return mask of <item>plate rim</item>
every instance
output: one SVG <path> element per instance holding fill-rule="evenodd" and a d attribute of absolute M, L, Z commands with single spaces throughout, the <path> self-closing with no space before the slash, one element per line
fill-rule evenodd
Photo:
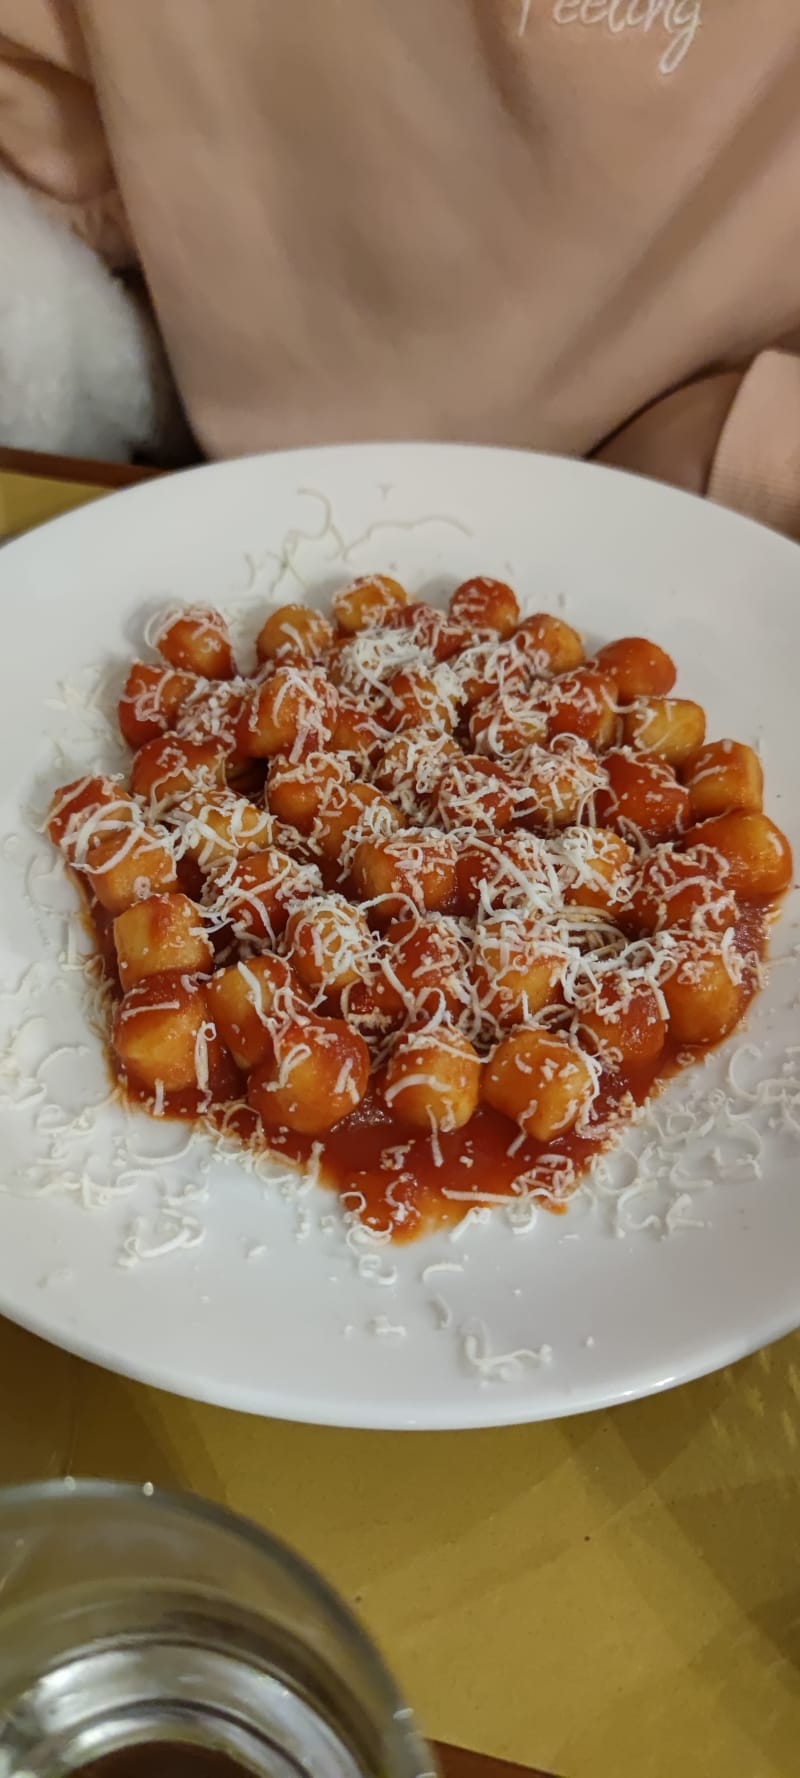
<path fill-rule="evenodd" d="M 150 1364 L 105 1356 L 98 1341 L 65 1331 L 54 1334 L 47 1314 L 24 1313 L 0 1300 L 0 1312 L 34 1335 L 118 1375 L 173 1394 L 259 1416 L 293 1419 L 297 1423 L 380 1430 L 472 1430 L 567 1417 L 642 1399 L 702 1377 L 788 1335 L 800 1325 L 800 1290 L 795 1311 L 779 1316 L 765 1333 L 766 1322 L 726 1345 L 725 1352 L 698 1353 L 696 1363 L 688 1362 L 666 1377 L 598 1393 L 598 1399 L 571 1401 L 565 1396 L 555 1402 L 532 1391 L 528 1401 L 475 1387 L 473 1414 L 460 1402 L 451 1418 L 439 1407 L 422 1410 L 414 1419 L 371 1411 L 363 1417 L 352 1408 L 301 1402 L 292 1406 L 265 1387 L 257 1404 L 238 1397 L 236 1389 L 189 1387 L 185 1381 L 169 1381 Z M 3 562 L 13 563 L 21 553 L 40 546 L 42 535 L 52 533 L 52 526 L 93 527 L 95 509 L 124 496 L 130 506 L 133 501 L 161 500 L 172 485 L 204 477 L 236 476 L 243 465 L 256 466 L 310 457 L 337 461 L 383 451 L 411 460 L 421 454 L 444 458 L 486 456 L 562 465 L 571 475 L 649 485 L 663 503 L 682 509 L 688 501 L 720 518 L 729 532 L 734 523 L 769 540 L 770 546 L 796 553 L 798 544 L 747 516 L 709 502 L 701 496 L 618 468 L 552 453 L 473 443 L 386 440 L 257 452 L 241 458 L 195 465 L 181 471 L 98 496 L 98 501 L 80 505 L 9 541 L 3 552 Z"/>

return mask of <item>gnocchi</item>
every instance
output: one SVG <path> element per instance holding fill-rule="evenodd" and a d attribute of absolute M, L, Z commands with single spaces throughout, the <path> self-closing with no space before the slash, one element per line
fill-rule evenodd
<path fill-rule="evenodd" d="M 610 746 L 615 737 L 618 721 L 617 712 L 618 686 L 609 673 L 594 666 L 587 666 L 555 678 L 539 700 L 539 707 L 546 720 L 547 739 L 551 742 L 561 735 L 569 735 L 583 740 L 599 751 Z"/>
<path fill-rule="evenodd" d="M 581 1116 L 587 1114 L 595 1092 L 595 1078 L 586 1055 L 574 1044 L 543 1029 L 529 1028 L 513 1032 L 499 1042 L 486 1065 L 482 1095 L 491 1106 L 519 1124 L 525 1134 L 539 1142 L 546 1143 L 573 1128 Z"/>
<path fill-rule="evenodd" d="M 265 787 L 265 797 L 270 813 L 282 822 L 294 827 L 302 834 L 310 834 L 315 821 L 320 815 L 333 788 L 349 787 L 356 780 L 350 757 L 341 753 L 312 752 L 300 761 L 293 761 L 280 754 L 270 764 Z"/>
<path fill-rule="evenodd" d="M 241 961 L 213 973 L 204 990 L 205 1000 L 220 1036 L 238 1067 L 244 1074 L 273 1055 L 275 1034 L 286 1022 L 302 1013 L 307 1005 L 306 992 L 286 958 L 267 953 Z"/>
<path fill-rule="evenodd" d="M 547 614 L 537 614 L 522 621 L 514 632 L 512 644 L 524 654 L 536 673 L 559 674 L 569 672 L 583 665 L 585 658 L 582 641 L 577 631 L 561 619 Z"/>
<path fill-rule="evenodd" d="M 432 1018 L 443 1010 L 453 1019 L 458 1019 L 470 999 L 466 968 L 468 953 L 467 946 L 456 922 L 447 916 L 427 915 L 398 921 L 389 927 L 383 948 L 378 952 L 374 977 L 374 991 L 377 1003 L 392 1019 L 403 1017 L 416 1022 L 425 1018 Z"/>
<path fill-rule="evenodd" d="M 691 817 L 695 822 L 734 811 L 761 812 L 763 804 L 763 770 L 758 756 L 753 749 L 742 743 L 728 739 L 704 745 L 686 764 L 683 780 L 689 794 Z"/>
<path fill-rule="evenodd" d="M 150 628 L 148 641 L 172 667 L 210 679 L 224 680 L 234 678 L 235 664 L 228 627 L 222 614 L 213 608 L 197 605 L 169 612 Z"/>
<path fill-rule="evenodd" d="M 136 749 L 166 733 L 174 727 L 184 705 L 201 682 L 194 673 L 149 663 L 133 662 L 118 707 L 118 718 L 121 735 L 131 748 Z"/>
<path fill-rule="evenodd" d="M 274 1034 L 271 1057 L 255 1067 L 248 1079 L 248 1097 L 266 1129 L 286 1128 L 308 1135 L 317 1135 L 331 1128 L 356 1109 L 367 1089 L 370 1063 L 366 1041 L 342 1019 L 318 1017 L 308 1012 L 286 1021 Z"/>
<path fill-rule="evenodd" d="M 457 1028 L 438 1024 L 432 1027 L 405 1033 L 396 1040 L 385 1073 L 384 1098 L 391 1111 L 405 1123 L 427 1132 L 451 1132 L 469 1123 L 477 1108 L 480 1094 L 481 1064 L 475 1048 Z"/>
<path fill-rule="evenodd" d="M 611 1069 L 630 1069 L 651 1063 L 660 1055 L 666 1041 L 668 1009 L 661 989 L 633 974 L 617 969 L 605 974 L 599 987 L 579 1013 L 578 1034 L 582 1046 L 600 1057 L 605 1066 Z"/>
<path fill-rule="evenodd" d="M 450 617 L 468 631 L 492 630 L 502 637 L 509 636 L 517 627 L 520 617 L 519 601 L 513 590 L 507 583 L 480 575 L 462 582 L 452 595 L 449 604 Z"/>
<path fill-rule="evenodd" d="M 514 814 L 518 795 L 518 788 L 510 772 L 501 764 L 480 755 L 461 755 L 447 766 L 436 788 L 434 804 L 440 823 L 445 830 L 455 829 L 489 833 L 499 832 L 510 825 Z"/>
<path fill-rule="evenodd" d="M 194 741 L 180 738 L 171 733 L 147 743 L 135 754 L 131 768 L 131 788 L 134 795 L 147 802 L 151 812 L 157 816 L 199 788 L 213 789 L 224 785 L 226 778 L 226 748 L 217 740 Z"/>
<path fill-rule="evenodd" d="M 340 894 L 311 897 L 290 914 L 285 933 L 286 953 L 305 988 L 329 994 L 337 994 L 366 976 L 370 969 L 372 941 L 370 930 L 362 911 Z"/>
<path fill-rule="evenodd" d="M 191 1089 L 206 1090 L 210 1084 L 209 1043 L 216 1036 L 200 986 L 194 981 L 179 974 L 150 975 L 130 989 L 119 1002 L 114 1016 L 113 1035 L 114 1048 L 126 1079 L 154 1094 L 178 1093 Z"/>
<path fill-rule="evenodd" d="M 89 843 L 81 869 L 98 904 L 112 914 L 119 914 L 135 903 L 157 893 L 177 889 L 178 881 L 174 854 L 165 830 L 143 824 L 125 826 L 115 831 L 96 833 Z"/>
<path fill-rule="evenodd" d="M 620 702 L 626 705 L 639 698 L 653 696 L 664 697 L 672 691 L 677 677 L 674 663 L 666 652 L 650 641 L 642 638 L 624 638 L 601 647 L 593 658 L 596 665 L 613 676 Z"/>
<path fill-rule="evenodd" d="M 666 1070 L 735 1029 L 755 991 L 769 917 L 794 873 L 789 841 L 763 811 L 763 772 L 756 752 L 735 740 L 707 741 L 703 708 L 676 694 L 672 658 L 644 637 L 609 642 L 587 660 L 581 635 L 561 616 L 522 613 L 513 587 L 484 575 L 461 582 L 443 612 L 414 597 L 392 576 L 372 573 L 341 587 L 328 614 L 298 602 L 260 613 L 254 672 L 240 674 L 224 615 L 199 604 L 169 611 L 145 631 L 158 659 L 133 661 L 119 705 L 120 732 L 133 753 L 126 776 L 94 769 L 55 793 L 46 830 L 84 894 L 114 1002 L 111 1048 L 120 1081 L 157 1114 L 199 1115 L 302 1164 L 315 1154 L 325 1178 L 356 1188 L 363 1221 L 394 1234 L 410 1233 L 427 1215 L 500 1195 L 511 1203 L 568 1193 L 583 1163 Z"/>
<path fill-rule="evenodd" d="M 256 639 L 256 654 L 260 662 L 272 661 L 293 666 L 307 666 L 319 661 L 334 640 L 334 627 L 321 612 L 304 605 L 288 604 L 280 607 L 267 618 Z"/>
<path fill-rule="evenodd" d="M 229 928 L 238 941 L 255 940 L 273 944 L 283 932 L 296 905 L 321 892 L 322 882 L 317 866 L 300 862 L 278 848 L 270 847 L 265 850 L 231 860 L 207 875 L 203 888 L 202 899 L 211 926 L 223 930 Z"/>
<path fill-rule="evenodd" d="M 686 845 L 701 851 L 712 870 L 721 864 L 725 886 L 735 895 L 748 901 L 772 899 L 787 889 L 792 879 L 793 863 L 790 847 L 781 830 L 763 813 L 738 810 L 706 820 L 686 833 Z"/>
<path fill-rule="evenodd" d="M 332 743 L 338 703 L 336 692 L 321 668 L 278 667 L 246 697 L 236 728 L 236 742 L 241 754 L 249 758 L 267 758 L 286 753 L 292 761 Z"/>
<path fill-rule="evenodd" d="M 705 713 L 699 705 L 689 700 L 650 697 L 639 699 L 634 707 L 624 717 L 624 739 L 630 747 L 660 759 L 676 769 L 684 765 L 699 751 L 705 738 Z"/>
<path fill-rule="evenodd" d="M 512 910 L 491 915 L 477 925 L 469 966 L 469 978 L 475 993 L 481 1028 L 490 1031 L 527 1023 L 556 997 L 562 973 L 567 959 L 564 945 L 551 937 L 546 927 L 534 917 Z"/>
<path fill-rule="evenodd" d="M 352 635 L 394 615 L 398 608 L 408 605 L 408 593 L 397 580 L 388 575 L 362 576 L 333 597 L 333 615 L 341 631 Z"/>
<path fill-rule="evenodd" d="M 725 940 L 712 937 L 686 938 L 680 945 L 676 955 L 674 970 L 663 981 L 663 992 L 668 1010 L 670 1029 L 676 1042 L 691 1045 L 706 1045 L 717 1042 L 735 1027 L 741 1013 L 743 996 L 741 960 Z"/>
<path fill-rule="evenodd" d="M 168 973 L 203 974 L 210 970 L 213 960 L 213 951 L 197 905 L 184 894 L 176 893 L 149 897 L 133 904 L 115 918 L 113 932 L 120 983 L 125 990 L 152 975 Z"/>
<path fill-rule="evenodd" d="M 391 838 L 364 840 L 358 846 L 353 860 L 352 873 L 356 894 L 370 903 L 377 924 L 387 924 L 412 909 L 432 911 L 445 910 L 455 896 L 457 849 L 452 838 L 434 829 L 409 829 Z"/>
<path fill-rule="evenodd" d="M 617 750 L 606 755 L 603 761 L 608 782 L 598 788 L 594 801 L 595 817 L 599 823 L 612 827 L 622 833 L 639 833 L 649 840 L 675 838 L 687 824 L 689 812 L 689 796 L 670 766 L 660 759 L 626 750 Z"/>

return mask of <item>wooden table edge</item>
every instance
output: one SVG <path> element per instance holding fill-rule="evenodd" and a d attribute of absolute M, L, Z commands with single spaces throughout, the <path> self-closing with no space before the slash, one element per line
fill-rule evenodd
<path fill-rule="evenodd" d="M 439 1760 L 445 1778 L 553 1778 L 552 1774 L 488 1755 L 443 1743 L 432 1742 L 432 1746 Z"/>
<path fill-rule="evenodd" d="M 124 488 L 155 477 L 163 472 L 149 467 L 79 458 L 14 449 L 0 445 L 0 473 L 10 473 L 47 481 L 79 484 L 109 489 Z"/>

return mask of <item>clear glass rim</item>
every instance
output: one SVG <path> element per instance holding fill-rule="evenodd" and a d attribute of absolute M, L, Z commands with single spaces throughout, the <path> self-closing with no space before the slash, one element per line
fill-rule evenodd
<path fill-rule="evenodd" d="M 382 1694 L 395 1727 L 407 1726 L 415 1737 L 417 1733 L 415 1714 L 405 1703 L 378 1648 L 349 1607 L 315 1568 L 283 1541 L 237 1513 L 197 1496 L 145 1485 L 96 1478 L 50 1479 L 0 1488 L 0 1533 L 8 1512 L 32 1505 L 65 1504 L 72 1502 L 116 1503 L 163 1509 L 246 1542 L 258 1556 L 279 1566 L 327 1613 L 336 1629 L 346 1634 Z"/>

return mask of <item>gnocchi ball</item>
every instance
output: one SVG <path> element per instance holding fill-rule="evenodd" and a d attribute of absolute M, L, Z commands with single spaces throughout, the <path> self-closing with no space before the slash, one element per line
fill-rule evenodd
<path fill-rule="evenodd" d="M 429 816 L 433 810 L 437 788 L 449 764 L 462 758 L 461 749 L 450 734 L 416 736 L 405 732 L 394 736 L 382 746 L 375 759 L 371 779 L 380 790 L 390 796 L 395 805 L 411 819 Z"/>
<path fill-rule="evenodd" d="M 84 864 L 88 847 L 93 839 L 117 832 L 121 828 L 141 823 L 141 810 L 128 793 L 121 779 L 109 776 L 85 776 L 59 789 L 52 798 L 48 814 L 47 829 L 50 841 L 61 850 L 67 861 L 79 867 Z"/>
<path fill-rule="evenodd" d="M 597 792 L 608 783 L 605 770 L 588 744 L 569 735 L 558 737 L 550 750 L 531 745 L 514 763 L 515 774 L 519 782 L 517 810 L 519 816 L 526 824 L 548 832 L 581 821 L 592 808 Z"/>
<path fill-rule="evenodd" d="M 700 852 L 689 850 L 680 853 L 668 844 L 654 848 L 638 866 L 633 876 L 630 896 L 624 911 L 625 925 L 636 932 L 651 934 L 681 924 L 697 929 L 722 932 L 736 923 L 738 909 L 735 898 L 717 873 L 712 873 Z"/>
<path fill-rule="evenodd" d="M 596 1092 L 595 1077 L 585 1053 L 562 1037 L 539 1029 L 523 1028 L 510 1033 L 500 1041 L 485 1067 L 483 1081 L 483 1097 L 490 1106 L 518 1123 L 527 1136 L 546 1144 L 571 1129 L 588 1112 Z"/>
<path fill-rule="evenodd" d="M 180 856 L 192 859 L 202 871 L 230 858 L 265 848 L 272 843 L 273 825 L 270 813 L 228 789 L 207 792 L 201 789 L 189 794 L 167 812 L 165 819 L 170 828 L 176 828 L 180 837 Z"/>
<path fill-rule="evenodd" d="M 390 730 L 421 729 L 435 732 L 451 732 L 457 723 L 461 696 L 460 685 L 448 665 L 443 664 L 428 671 L 422 668 L 403 668 L 388 681 L 384 722 Z"/>
<path fill-rule="evenodd" d="M 284 752 L 295 762 L 312 751 L 324 750 L 332 742 L 337 710 L 337 695 L 322 669 L 315 667 L 280 666 L 248 694 L 236 730 L 236 743 L 241 754 L 249 758 L 268 758 Z"/>
<path fill-rule="evenodd" d="M 513 637 L 513 644 L 526 658 L 535 674 L 559 674 L 571 671 L 581 666 L 585 658 L 581 637 L 576 630 L 559 618 L 546 614 L 536 614 L 521 622 Z"/>
<path fill-rule="evenodd" d="M 241 940 L 259 940 L 274 944 L 284 931 L 295 904 L 322 893 L 322 882 L 317 866 L 300 863 L 277 848 L 270 847 L 264 851 L 232 860 L 208 876 L 203 891 L 203 901 L 213 926 L 218 929 L 230 926 L 234 936 Z"/>
<path fill-rule="evenodd" d="M 606 753 L 603 761 L 609 782 L 598 790 L 594 802 L 595 816 L 598 823 L 622 830 L 635 830 L 651 839 L 664 839 L 680 833 L 687 821 L 689 809 L 688 792 L 679 784 L 671 767 L 663 761 L 625 750 Z"/>
<path fill-rule="evenodd" d="M 501 893 L 494 894 L 501 881 L 502 855 L 499 847 L 490 840 L 476 836 L 468 839 L 459 848 L 456 871 L 458 909 L 460 913 L 471 916 L 476 915 L 480 905 L 486 913 L 503 904 Z"/>
<path fill-rule="evenodd" d="M 688 938 L 681 943 L 676 956 L 674 972 L 662 981 L 662 990 L 668 1007 L 671 1033 L 676 1042 L 689 1045 L 705 1045 L 718 1042 L 736 1026 L 743 1011 L 742 960 L 733 947 L 713 935 L 702 938 Z"/>
<path fill-rule="evenodd" d="M 329 994 L 336 994 L 367 975 L 371 963 L 372 936 L 364 914 L 339 894 L 311 898 L 290 915 L 285 934 L 285 950 L 296 972 L 306 987 Z"/>
<path fill-rule="evenodd" d="M 205 987 L 206 1001 L 222 1040 L 239 1068 L 246 1073 L 274 1054 L 274 1033 L 306 1008 L 306 992 L 287 959 L 270 954 L 263 954 L 215 972 Z"/>
<path fill-rule="evenodd" d="M 295 828 L 304 835 L 310 834 L 316 819 L 322 811 L 331 788 L 349 786 L 355 781 L 351 760 L 343 753 L 311 752 L 302 760 L 294 761 L 278 756 L 270 763 L 265 789 L 265 798 L 270 812 L 280 821 Z"/>
<path fill-rule="evenodd" d="M 347 751 L 363 763 L 368 764 L 387 742 L 389 731 L 373 712 L 362 705 L 355 699 L 344 694 L 339 694 L 331 745 L 336 751 Z"/>
<path fill-rule="evenodd" d="M 214 1034 L 201 989 L 191 978 L 178 972 L 150 976 L 130 989 L 116 1007 L 113 1025 L 113 1046 L 126 1078 L 140 1088 L 173 1094 L 191 1088 L 205 1089 L 208 1084 L 208 1046 Z"/>
<path fill-rule="evenodd" d="M 175 725 L 175 731 L 179 736 L 196 742 L 215 741 L 221 744 L 229 758 L 228 770 L 243 763 L 243 756 L 238 752 L 237 732 L 250 682 L 238 679 L 231 681 L 206 684 L 200 680 L 194 692 L 185 700 Z"/>
<path fill-rule="evenodd" d="M 273 661 L 282 664 L 301 666 L 312 664 L 319 660 L 334 639 L 333 626 L 321 612 L 301 604 L 286 604 L 273 611 L 263 625 L 256 640 L 256 654 L 260 662 Z"/>
<path fill-rule="evenodd" d="M 735 811 L 705 821 L 689 829 L 684 841 L 688 848 L 701 848 L 711 871 L 721 863 L 724 871 L 724 886 L 738 898 L 747 901 L 769 900 L 783 893 L 791 884 L 793 873 L 793 859 L 788 840 L 778 827 L 763 813 Z"/>
<path fill-rule="evenodd" d="M 407 606 L 410 596 L 398 581 L 388 576 L 376 575 L 361 577 L 333 596 L 333 613 L 340 630 L 352 635 L 364 629 L 383 622 L 393 615 L 399 607 Z"/>
<path fill-rule="evenodd" d="M 402 666 L 409 664 L 409 647 L 397 632 L 386 627 L 360 632 L 357 636 L 340 636 L 326 655 L 326 669 L 330 680 L 340 693 L 356 703 L 377 720 L 382 720 L 385 703 L 385 682 Z"/>
<path fill-rule="evenodd" d="M 490 697 L 501 702 L 510 698 L 525 699 L 532 682 L 532 672 L 527 657 L 515 645 L 516 637 L 509 642 L 496 639 L 490 641 L 482 640 L 465 647 L 451 663 L 451 667 L 459 682 L 464 701 L 470 710 Z"/>
<path fill-rule="evenodd" d="M 202 788 L 209 790 L 224 786 L 226 778 L 226 749 L 218 740 L 192 741 L 169 734 L 145 744 L 134 756 L 131 769 L 131 788 L 134 794 L 148 803 L 152 812 L 158 815 L 190 793 Z"/>
<path fill-rule="evenodd" d="M 468 914 L 476 914 L 480 908 L 484 914 L 529 903 L 531 890 L 540 890 L 545 899 L 552 898 L 558 888 L 557 876 L 543 841 L 526 831 L 503 832 L 496 844 L 476 837 L 459 847 L 457 870 L 457 889 L 459 908 Z"/>
<path fill-rule="evenodd" d="M 752 748 L 735 740 L 724 739 L 702 747 L 685 768 L 683 780 L 689 792 L 691 817 L 696 822 L 734 810 L 742 810 L 752 813 L 761 812 L 763 801 L 763 770 L 758 756 Z"/>
<path fill-rule="evenodd" d="M 131 666 L 118 707 L 118 718 L 121 735 L 131 748 L 136 749 L 174 728 L 182 707 L 201 682 L 194 673 L 176 670 L 166 666 L 137 662 Z"/>
<path fill-rule="evenodd" d="M 322 808 L 313 828 L 310 843 L 319 856 L 331 864 L 339 863 L 341 878 L 349 873 L 355 853 L 362 842 L 368 840 L 378 841 L 393 834 L 402 824 L 402 816 L 375 787 L 361 782 L 356 782 L 349 786 L 332 786 L 326 796 Z"/>
<path fill-rule="evenodd" d="M 477 752 L 495 759 L 501 759 L 535 745 L 543 744 L 547 738 L 548 726 L 546 714 L 532 704 L 526 696 L 504 694 L 483 699 L 474 709 L 469 720 L 470 737 Z"/>
<path fill-rule="evenodd" d="M 248 1099 L 267 1131 L 286 1128 L 311 1136 L 323 1134 L 353 1111 L 366 1094 L 369 1077 L 369 1053 L 364 1039 L 343 1020 L 304 1014 L 285 1023 L 275 1037 L 273 1057 L 255 1068 L 248 1080 Z"/>
<path fill-rule="evenodd" d="M 148 634 L 148 641 L 171 666 L 210 679 L 224 680 L 233 678 L 236 670 L 228 627 L 221 613 L 210 607 L 195 605 L 167 612 Z"/>
<path fill-rule="evenodd" d="M 409 641 L 421 651 L 425 651 L 437 661 L 449 660 L 462 646 L 465 640 L 465 633 L 459 625 L 453 623 L 443 612 L 424 602 L 415 602 L 400 608 L 394 608 L 388 621 L 388 627 L 402 631 L 407 635 Z"/>
<path fill-rule="evenodd" d="M 539 708 L 547 718 L 547 737 L 551 741 L 561 734 L 580 738 L 598 750 L 604 750 L 614 742 L 617 728 L 617 686 L 610 674 L 590 665 L 554 679 L 539 701 Z"/>
<path fill-rule="evenodd" d="M 184 894 L 155 895 L 133 904 L 115 918 L 113 931 L 120 981 L 124 991 L 150 976 L 167 972 L 206 973 L 212 967 L 213 951 L 204 927 L 200 909 Z"/>
<path fill-rule="evenodd" d="M 516 910 L 506 910 L 491 915 L 476 926 L 468 973 L 475 995 L 482 1025 L 490 1027 L 509 1028 L 528 1020 L 559 995 L 560 980 L 568 957 L 564 947 L 551 937 L 543 920 Z"/>
<path fill-rule="evenodd" d="M 360 898 L 373 904 L 371 910 L 377 924 L 386 925 L 412 911 L 445 911 L 455 898 L 457 847 L 451 836 L 425 829 L 406 829 L 389 838 L 361 841 L 355 853 L 352 868 L 354 886 Z"/>
<path fill-rule="evenodd" d="M 455 1019 L 463 1012 L 470 998 L 465 969 L 468 950 L 455 921 L 445 916 L 430 916 L 397 921 L 389 927 L 375 972 L 374 989 L 377 1002 L 391 1017 L 431 1018 L 443 1008 Z"/>
<path fill-rule="evenodd" d="M 455 1027 L 439 1024 L 400 1035 L 396 1041 L 386 1068 L 384 1080 L 384 1098 L 393 1114 L 413 1128 L 433 1132 L 451 1132 L 468 1124 L 479 1104 L 481 1065 L 474 1047 Z"/>
<path fill-rule="evenodd" d="M 463 755 L 446 767 L 435 792 L 434 804 L 440 824 L 446 829 L 460 828 L 488 834 L 500 831 L 509 825 L 515 812 L 517 787 L 510 773 L 499 763 L 478 755 Z"/>
<path fill-rule="evenodd" d="M 616 684 L 620 703 L 627 704 L 641 697 L 662 697 L 670 693 L 676 681 L 676 668 L 670 656 L 655 644 L 643 638 L 624 638 L 601 647 L 594 657 L 594 664 L 611 675 Z"/>
<path fill-rule="evenodd" d="M 623 720 L 624 741 L 631 747 L 662 759 L 675 768 L 683 766 L 701 747 L 705 737 L 705 711 L 696 703 L 683 699 L 647 697 L 639 699 L 634 709 L 628 711 Z"/>
<path fill-rule="evenodd" d="M 606 828 L 568 827 L 561 832 L 556 855 L 556 861 L 563 884 L 564 900 L 567 907 L 580 907 L 601 912 L 616 910 L 626 900 L 634 854 L 632 848 L 621 836 Z"/>
<path fill-rule="evenodd" d="M 520 609 L 516 595 L 507 583 L 484 576 L 478 576 L 465 581 L 456 588 L 449 601 L 449 612 L 452 619 L 469 631 L 494 630 L 504 637 L 509 636 L 519 623 Z"/>
<path fill-rule="evenodd" d="M 662 1052 L 667 1036 L 666 1006 L 663 995 L 650 984 L 621 969 L 605 973 L 590 1003 L 580 1008 L 578 1031 L 582 1047 L 594 1051 L 608 1069 L 628 1069 L 653 1063 Z"/>
<path fill-rule="evenodd" d="M 176 890 L 178 886 L 174 857 L 164 830 L 141 825 L 120 828 L 115 832 L 97 834 L 89 843 L 83 868 L 96 901 L 110 913 L 119 914 L 136 902 L 158 893 Z"/>

